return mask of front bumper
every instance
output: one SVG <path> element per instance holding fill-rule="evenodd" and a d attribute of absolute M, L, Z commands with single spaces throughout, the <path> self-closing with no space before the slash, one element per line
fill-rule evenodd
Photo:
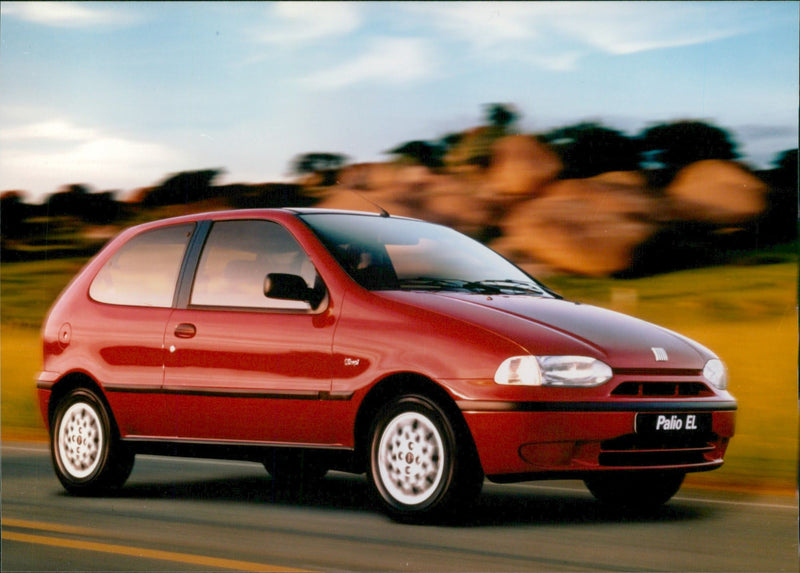
<path fill-rule="evenodd" d="M 721 467 L 727 445 L 735 430 L 736 401 L 698 400 L 630 402 L 519 402 L 463 400 L 458 402 L 474 440 L 485 474 L 492 479 L 504 481 L 534 477 L 564 477 L 600 471 L 655 470 L 702 471 Z M 708 426 L 695 433 L 683 433 L 667 438 L 655 437 L 637 432 L 636 420 L 639 413 L 662 414 L 666 417 L 696 414 L 710 419 Z"/>

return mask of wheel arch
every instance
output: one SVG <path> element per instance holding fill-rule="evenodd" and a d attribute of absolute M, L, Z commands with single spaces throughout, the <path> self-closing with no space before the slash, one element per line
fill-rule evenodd
<path fill-rule="evenodd" d="M 393 400 L 405 395 L 416 394 L 428 398 L 441 408 L 453 425 L 458 443 L 467 449 L 476 462 L 480 462 L 472 435 L 462 414 L 455 401 L 443 387 L 424 375 L 411 372 L 402 372 L 388 376 L 373 386 L 361 402 L 354 425 L 354 436 L 355 454 L 354 459 L 355 471 L 364 471 L 369 457 L 370 428 L 380 410 Z"/>
<path fill-rule="evenodd" d="M 59 403 L 73 391 L 79 388 L 84 388 L 93 392 L 101 401 L 108 415 L 112 431 L 119 437 L 118 427 L 113 412 L 102 388 L 97 381 L 88 374 L 81 371 L 75 371 L 67 374 L 54 384 L 51 390 L 51 394 L 49 398 L 47 411 L 48 419 L 48 426 L 52 432 L 54 417 Z"/>

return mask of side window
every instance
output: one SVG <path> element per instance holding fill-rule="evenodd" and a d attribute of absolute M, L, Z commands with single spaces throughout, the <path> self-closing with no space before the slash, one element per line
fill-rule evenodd
<path fill-rule="evenodd" d="M 309 258 L 289 232 L 276 223 L 256 220 L 215 222 L 206 242 L 199 264 L 190 300 L 190 305 L 293 310 L 311 310 L 307 302 L 266 298 L 264 291 L 265 279 L 269 273 L 280 273 L 300 275 L 311 289 L 317 283 L 317 273 Z"/>
<path fill-rule="evenodd" d="M 92 299 L 108 304 L 157 307 L 171 307 L 178 277 L 186 248 L 194 229 L 194 224 L 185 224 L 145 232 L 133 238 L 121 247 L 105 264 L 92 282 L 89 292 Z"/>

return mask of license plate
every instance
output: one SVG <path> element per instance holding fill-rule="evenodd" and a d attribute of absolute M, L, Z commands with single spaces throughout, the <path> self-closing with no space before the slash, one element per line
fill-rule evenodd
<path fill-rule="evenodd" d="M 635 430 L 637 434 L 656 435 L 687 435 L 704 433 L 711 430 L 712 420 L 710 413 L 640 413 L 636 415 Z"/>

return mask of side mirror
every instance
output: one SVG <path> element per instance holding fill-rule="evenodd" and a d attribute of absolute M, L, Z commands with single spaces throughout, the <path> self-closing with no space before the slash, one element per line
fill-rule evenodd
<path fill-rule="evenodd" d="M 265 279 L 264 284 L 264 294 L 268 297 L 283 300 L 290 300 L 307 302 L 311 305 L 312 309 L 316 309 L 322 301 L 324 297 L 324 288 L 318 289 L 309 288 L 303 278 L 297 275 L 280 273 L 269 273 Z"/>

